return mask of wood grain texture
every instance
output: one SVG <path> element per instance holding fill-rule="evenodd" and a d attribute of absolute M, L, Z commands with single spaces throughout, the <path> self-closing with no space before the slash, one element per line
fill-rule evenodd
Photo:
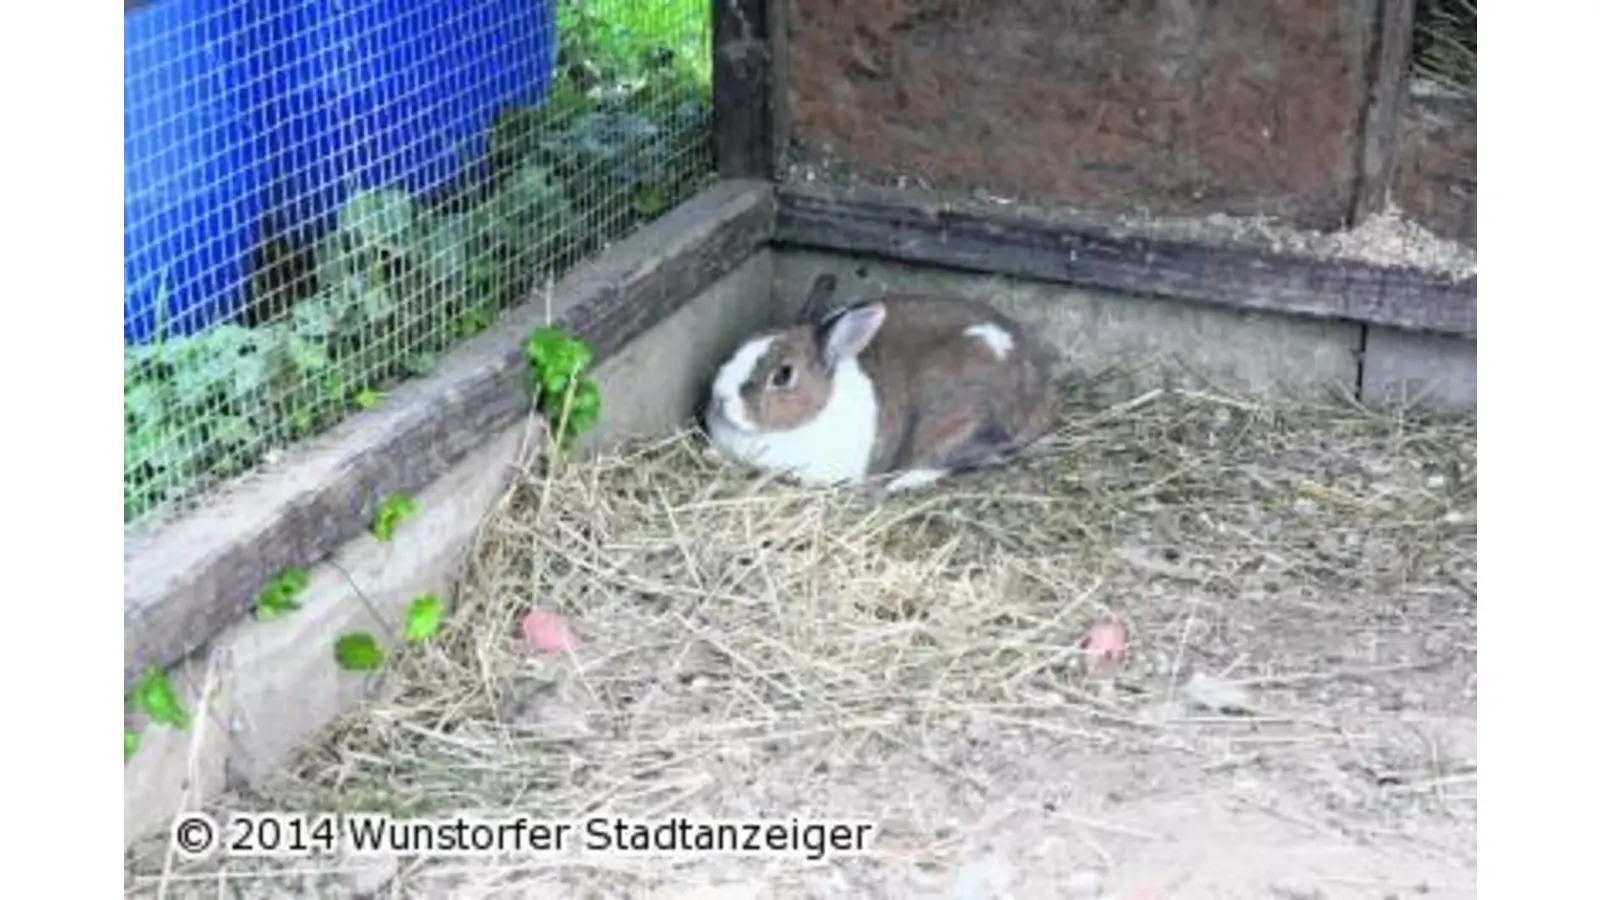
<path fill-rule="evenodd" d="M 1475 246 L 1477 209 L 1476 102 L 1474 98 L 1413 93 L 1401 114 L 1394 175 L 1389 195 L 1406 216 L 1438 235 Z"/>
<path fill-rule="evenodd" d="M 432 376 L 398 386 L 378 409 L 356 415 L 328 433 L 294 447 L 279 466 L 229 487 L 200 510 L 172 519 L 142 523 L 125 535 L 125 688 L 150 664 L 170 667 L 247 613 L 252 597 L 284 568 L 312 565 L 367 530 L 383 495 L 419 492 L 465 455 L 529 412 L 522 344 L 529 331 L 546 320 L 542 296 L 510 312 L 495 328 L 449 353 Z M 769 184 L 726 180 L 713 186 L 565 278 L 555 291 L 553 318 L 589 341 L 601 362 L 746 259 L 770 240 L 774 210 Z"/>
<path fill-rule="evenodd" d="M 1405 105 L 1410 83 L 1409 72 L 1417 0 L 1379 0 L 1377 9 L 1376 38 L 1372 45 L 1369 94 L 1363 116 L 1360 156 L 1350 224 L 1357 224 L 1385 210 L 1395 170 L 1400 112 Z"/>
<path fill-rule="evenodd" d="M 846 168 L 884 184 L 915 183 L 953 191 L 979 190 L 1041 204 L 1114 211 L 1142 208 L 1161 216 L 1266 215 L 1304 227 L 1334 228 L 1347 221 L 1356 180 L 1379 0 L 1263 0 L 1127 2 L 1100 0 L 788 0 L 786 93 L 798 163 Z"/>
<path fill-rule="evenodd" d="M 1056 211 L 1047 213 L 966 201 L 953 201 L 918 192 L 859 186 L 785 184 L 779 186 L 775 242 L 782 246 L 860 254 L 955 269 L 1144 295 L 1175 298 L 1243 309 L 1287 313 L 1467 336 L 1475 334 L 1476 278 L 1456 279 L 1446 274 L 1287 254 L 1260 247 L 1180 240 Z"/>
<path fill-rule="evenodd" d="M 713 54 L 713 95 L 714 147 L 716 171 L 725 178 L 772 178 L 776 161 L 773 124 L 774 62 L 771 21 L 772 0 L 716 0 L 712 4 Z"/>

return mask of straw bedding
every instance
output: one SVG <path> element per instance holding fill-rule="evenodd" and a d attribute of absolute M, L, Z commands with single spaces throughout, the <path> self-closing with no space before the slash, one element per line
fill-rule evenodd
<path fill-rule="evenodd" d="M 708 458 L 688 434 L 633 443 L 596 459 L 525 470 L 481 531 L 446 631 L 436 646 L 400 659 L 371 702 L 305 750 L 272 796 L 229 796 L 224 807 L 376 811 L 404 816 L 525 814 L 552 820 L 613 813 L 642 819 L 817 818 L 874 822 L 871 853 L 806 865 L 792 858 L 566 856 L 170 864 L 161 845 L 142 848 L 130 863 L 132 894 L 275 896 L 310 889 L 327 896 L 699 896 L 733 878 L 722 896 L 989 896 L 971 880 L 1031 857 L 1022 849 L 993 864 L 1009 821 L 1063 844 L 1007 878 L 1015 896 L 1066 896 L 1040 884 L 1078 883 L 1084 897 L 1116 887 L 1118 867 L 1181 827 L 1177 797 L 1250 785 L 1247 808 L 1302 818 L 1360 844 L 1403 841 L 1426 871 L 1458 872 L 1473 860 L 1475 641 L 1475 423 L 1370 412 L 1345 403 L 1272 405 L 1198 392 L 1156 391 L 1117 405 L 1095 400 L 1092 384 L 1068 392 L 1063 427 L 1039 456 L 1009 470 L 958 478 L 932 491 L 881 500 L 852 491 L 807 491 L 757 479 Z M 582 641 L 572 654 L 534 654 L 518 634 L 517 619 L 534 607 L 559 611 Z M 1116 623 L 1127 636 L 1126 654 L 1091 667 L 1081 639 L 1095 623 Z"/>

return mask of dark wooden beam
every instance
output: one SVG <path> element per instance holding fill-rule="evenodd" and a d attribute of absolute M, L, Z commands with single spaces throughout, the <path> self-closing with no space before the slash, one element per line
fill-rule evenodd
<path fill-rule="evenodd" d="M 712 0 L 714 150 L 716 170 L 723 178 L 773 178 L 777 157 L 774 136 L 773 94 L 775 85 L 772 28 L 776 5 L 782 0 Z"/>
<path fill-rule="evenodd" d="M 771 178 L 779 178 L 787 166 L 791 131 L 791 122 L 788 91 L 789 79 L 789 27 L 791 11 L 789 0 L 767 0 L 768 22 L 768 44 L 771 54 L 771 71 L 769 77 L 768 112 L 770 127 Z"/>
<path fill-rule="evenodd" d="M 528 332 L 547 317 L 542 296 L 509 313 L 495 328 L 451 352 L 431 376 L 398 386 L 378 409 L 357 414 L 326 434 L 294 448 L 269 477 L 235 483 L 204 507 L 171 520 L 141 523 L 125 534 L 125 689 L 147 665 L 169 666 L 188 656 L 245 615 L 253 596 L 284 568 L 313 566 L 367 529 L 383 495 L 417 493 L 474 449 L 529 412 L 523 342 Z M 598 361 L 606 359 L 768 243 L 772 232 L 773 204 L 770 184 L 745 181 L 716 184 L 566 277 L 555 289 L 553 318 L 591 342 Z"/>
<path fill-rule="evenodd" d="M 1456 278 L 1446 274 L 1289 254 L 1266 247 L 1180 239 L 1084 216 L 942 199 L 926 193 L 855 185 L 780 184 L 775 243 L 785 246 L 860 254 L 906 262 L 1152 296 L 1162 296 L 1241 309 L 1279 312 L 1467 336 L 1475 335 L 1475 277 Z"/>
<path fill-rule="evenodd" d="M 1362 139 L 1358 146 L 1358 166 L 1350 222 L 1353 226 L 1385 210 L 1394 175 L 1398 145 L 1399 119 L 1408 95 L 1416 0 L 1377 0 L 1375 34 L 1368 66 L 1369 93 L 1363 115 Z"/>

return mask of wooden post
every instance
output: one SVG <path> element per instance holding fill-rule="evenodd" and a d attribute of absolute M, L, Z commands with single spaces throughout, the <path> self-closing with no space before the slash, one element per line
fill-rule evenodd
<path fill-rule="evenodd" d="M 1369 93 L 1363 119 L 1363 137 L 1358 149 L 1359 164 L 1349 224 L 1355 226 L 1384 210 L 1393 176 L 1398 139 L 1398 123 L 1409 89 L 1409 71 L 1417 0 L 1378 0 L 1376 30 L 1369 66 Z"/>
<path fill-rule="evenodd" d="M 782 0 L 712 0 L 714 153 L 716 170 L 722 178 L 773 179 L 776 166 L 775 65 L 774 22 L 781 11 L 777 9 Z"/>

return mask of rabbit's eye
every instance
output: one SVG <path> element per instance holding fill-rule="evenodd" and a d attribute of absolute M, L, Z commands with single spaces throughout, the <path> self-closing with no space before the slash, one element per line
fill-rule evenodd
<path fill-rule="evenodd" d="M 792 381 L 794 374 L 793 367 L 788 364 L 783 364 L 773 371 L 770 377 L 769 382 L 772 387 L 780 389 L 788 387 Z"/>

